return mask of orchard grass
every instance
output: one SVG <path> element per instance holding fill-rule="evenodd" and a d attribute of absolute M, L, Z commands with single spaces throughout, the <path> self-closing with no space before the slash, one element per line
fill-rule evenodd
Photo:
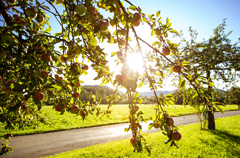
<path fill-rule="evenodd" d="M 3 125 L 0 122 L 0 136 L 4 135 L 5 133 L 10 132 L 14 135 L 21 135 L 41 133 L 48 132 L 63 130 L 78 128 L 90 127 L 95 126 L 112 124 L 121 123 L 125 123 L 129 121 L 126 116 L 130 115 L 129 114 L 128 104 L 119 104 L 111 107 L 112 112 L 109 116 L 105 116 L 101 118 L 101 116 L 97 117 L 96 115 L 88 115 L 84 121 L 82 119 L 80 116 L 66 112 L 62 115 L 60 115 L 60 112 L 55 111 L 52 106 L 44 106 L 42 111 L 41 117 L 45 117 L 46 123 L 39 123 L 38 125 L 29 127 L 22 130 L 15 128 L 14 130 L 10 131 L 5 130 Z M 189 106 L 176 105 L 163 108 L 172 116 L 179 116 L 192 114 L 197 113 L 197 110 Z M 155 114 L 153 107 L 156 104 L 141 104 L 138 109 L 146 113 L 144 115 L 146 119 L 148 119 Z M 224 111 L 233 110 L 237 110 L 239 106 L 235 105 L 226 105 L 223 109 Z M 98 105 L 102 109 L 106 109 L 108 105 Z"/>
<path fill-rule="evenodd" d="M 106 158 L 113 157 L 125 157 L 130 158 L 143 157 L 157 157 L 161 158 L 178 157 L 205 158 L 205 157 L 218 158 L 238 158 L 240 154 L 240 121 L 240 116 L 231 116 L 233 117 L 228 117 L 216 119 L 216 130 L 213 131 L 209 130 L 200 130 L 200 126 L 199 123 L 181 126 L 179 126 L 179 131 L 182 136 L 181 140 L 176 142 L 179 148 L 174 147 L 170 147 L 170 144 L 164 144 L 164 142 L 167 138 L 160 132 L 158 132 L 146 135 L 147 142 L 151 145 L 152 149 L 151 155 L 149 156 L 145 150 L 140 153 L 133 152 L 133 148 L 130 142 L 130 138 L 118 141 L 106 143 L 84 148 L 58 154 L 52 156 L 44 157 L 45 158 L 68 158 L 72 157 L 77 158 L 85 157 L 89 158 L 106 157 Z"/>

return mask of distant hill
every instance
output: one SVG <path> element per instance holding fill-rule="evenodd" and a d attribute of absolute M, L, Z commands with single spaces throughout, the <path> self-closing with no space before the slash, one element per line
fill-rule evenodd
<path fill-rule="evenodd" d="M 82 86 L 83 88 L 94 87 L 102 89 L 107 89 L 111 91 L 112 90 L 113 92 L 113 89 L 107 86 L 92 85 L 86 85 Z M 147 96 L 148 97 L 154 96 L 154 95 L 153 91 L 146 91 L 144 92 L 139 92 L 139 95 L 143 97 Z M 157 91 L 157 95 L 160 95 L 158 94 L 163 93 L 163 95 L 171 94 L 176 90 L 171 90 L 173 91 Z M 122 91 L 118 91 L 120 93 L 124 93 Z"/>
<path fill-rule="evenodd" d="M 154 92 L 152 91 L 147 91 L 145 92 L 139 92 L 139 95 L 143 97 L 147 96 L 148 97 L 154 96 Z M 160 93 L 163 93 L 163 95 L 171 94 L 176 90 L 171 90 L 173 91 L 158 91 L 156 92 L 158 96 Z"/>

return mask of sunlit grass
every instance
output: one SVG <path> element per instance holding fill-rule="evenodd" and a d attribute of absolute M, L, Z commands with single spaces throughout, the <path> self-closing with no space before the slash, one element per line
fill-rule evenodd
<path fill-rule="evenodd" d="M 128 122 L 128 119 L 125 117 L 129 115 L 129 112 L 128 105 L 124 104 L 121 105 L 115 105 L 111 108 L 112 112 L 113 113 L 108 116 L 110 117 L 105 116 L 101 119 L 95 115 L 88 115 L 86 119 L 83 121 L 81 117 L 67 112 L 64 113 L 64 115 L 60 115 L 60 113 L 55 111 L 51 106 L 47 106 L 43 107 L 43 110 L 42 117 L 45 117 L 46 121 L 46 123 L 39 123 L 39 125 L 35 127 L 25 128 L 27 129 L 21 130 L 17 129 L 17 128 L 10 132 L 15 135 L 19 135 L 39 133 L 54 131 L 70 129 L 77 128 L 89 127 L 94 126 L 111 124 Z M 178 116 L 192 114 L 197 112 L 197 110 L 192 107 L 188 106 L 176 105 L 174 106 L 164 107 L 164 111 L 165 109 L 170 115 L 171 116 Z M 154 104 L 143 104 L 145 105 L 140 105 L 140 110 L 144 112 L 144 116 L 145 118 L 149 118 L 155 114 L 155 110 L 153 108 Z M 237 110 L 237 105 L 228 105 L 222 108 L 225 110 Z M 3 125 L 0 125 L 0 135 L 2 135 L 7 132 L 4 128 Z M 108 105 L 100 105 L 101 110 L 102 109 L 106 109 Z"/>
<path fill-rule="evenodd" d="M 179 126 L 179 130 L 183 138 L 180 141 L 176 142 L 179 147 L 179 149 L 175 147 L 170 147 L 170 144 L 164 144 L 166 137 L 160 132 L 155 133 L 147 135 L 146 139 L 148 143 L 152 146 L 152 151 L 150 157 L 167 158 L 172 157 L 176 158 L 177 157 L 206 158 L 208 157 L 215 158 L 239 158 L 240 152 L 240 121 L 240 116 L 231 116 L 233 117 L 228 117 L 216 119 L 216 131 L 206 130 L 200 130 L 199 123 L 195 124 L 187 125 L 183 126 Z M 133 148 L 130 143 L 128 138 L 123 140 L 117 141 L 104 144 L 97 145 L 85 148 L 72 151 L 66 152 L 53 156 L 45 157 L 46 158 L 51 158 L 55 157 L 60 158 L 80 158 L 84 157 L 91 158 L 102 157 L 106 158 L 113 157 L 122 157 L 135 158 L 137 157 L 142 158 L 149 157 L 147 152 L 137 153 L 133 152 Z"/>

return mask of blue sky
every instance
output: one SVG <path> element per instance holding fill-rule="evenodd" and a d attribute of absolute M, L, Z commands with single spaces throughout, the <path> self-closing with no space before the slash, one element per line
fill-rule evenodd
<path fill-rule="evenodd" d="M 230 37 L 233 42 L 238 42 L 237 41 L 240 36 L 240 22 L 239 18 L 240 12 L 240 0 L 133 0 L 132 2 L 143 8 L 142 9 L 144 13 L 154 13 L 158 10 L 161 10 L 161 14 L 163 17 L 163 19 L 169 18 L 172 24 L 172 27 L 177 30 L 183 30 L 186 35 L 189 26 L 190 26 L 199 33 L 199 40 L 202 40 L 204 38 L 208 38 L 212 35 L 213 29 L 221 23 L 223 19 L 227 18 L 226 25 L 227 23 L 226 31 L 234 30 Z"/>

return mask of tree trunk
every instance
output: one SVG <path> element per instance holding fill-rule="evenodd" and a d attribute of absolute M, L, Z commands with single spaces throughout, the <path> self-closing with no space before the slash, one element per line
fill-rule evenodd
<path fill-rule="evenodd" d="M 215 124 L 214 115 L 212 101 L 212 95 L 213 94 L 209 93 L 209 100 L 211 102 L 211 106 L 210 104 L 208 111 L 209 109 L 208 114 L 208 129 L 213 130 L 215 130 Z M 212 88 L 209 83 L 210 82 L 211 82 L 210 74 L 210 70 L 207 70 L 208 87 L 208 91 L 210 92 L 211 87 Z"/>
<path fill-rule="evenodd" d="M 212 111 L 208 111 L 208 129 L 213 130 L 215 130 L 215 126 L 214 113 Z"/>

